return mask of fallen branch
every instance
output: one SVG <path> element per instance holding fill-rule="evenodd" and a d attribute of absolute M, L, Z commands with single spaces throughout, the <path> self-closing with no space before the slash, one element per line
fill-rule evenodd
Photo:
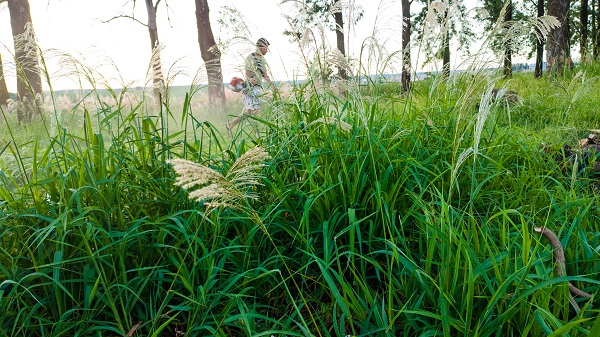
<path fill-rule="evenodd" d="M 130 330 L 126 335 L 126 337 L 132 337 L 134 333 L 141 324 L 142 323 L 141 321 L 139 322 L 133 326 Z"/>
<path fill-rule="evenodd" d="M 554 249 L 554 257 L 556 261 L 555 270 L 559 277 L 565 275 L 566 267 L 566 262 L 563 248 L 557 236 L 549 229 L 545 227 L 535 227 L 534 231 L 541 234 L 545 238 L 546 238 L 551 245 Z M 572 296 L 576 296 L 589 299 L 592 295 L 579 289 L 569 282 L 569 299 L 578 312 L 580 309 L 575 300 Z"/>

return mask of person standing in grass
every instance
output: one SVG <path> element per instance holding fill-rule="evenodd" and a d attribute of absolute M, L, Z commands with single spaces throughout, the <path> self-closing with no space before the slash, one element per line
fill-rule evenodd
<path fill-rule="evenodd" d="M 264 38 L 260 38 L 256 44 L 256 51 L 252 53 L 246 58 L 244 68 L 244 74 L 246 81 L 246 87 L 243 92 L 244 96 L 244 112 L 228 124 L 226 126 L 229 135 L 231 136 L 231 129 L 240 122 L 249 116 L 253 116 L 257 114 L 260 108 L 260 102 L 259 98 L 263 93 L 263 80 L 269 86 L 274 85 L 268 74 L 268 66 L 264 56 L 267 54 L 270 43 Z"/>

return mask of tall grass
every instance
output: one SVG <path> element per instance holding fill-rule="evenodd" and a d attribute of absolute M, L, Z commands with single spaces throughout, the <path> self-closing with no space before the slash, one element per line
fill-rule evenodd
<path fill-rule="evenodd" d="M 96 96 L 96 110 L 84 104 L 75 112 L 82 120 L 82 129 L 57 128 L 54 138 L 47 134 L 34 141 L 20 134 L 39 135 L 42 122 L 19 126 L 8 122 L 2 149 L 0 286 L 1 336 L 128 335 L 359 336 L 500 336 L 595 335 L 598 331 L 598 312 L 591 300 L 579 299 L 580 312 L 569 304 L 567 281 L 595 295 L 599 289 L 599 236 L 595 172 L 562 170 L 557 158 L 543 150 L 542 141 L 558 149 L 565 141 L 572 144 L 599 120 L 589 112 L 599 97 L 586 90 L 585 99 L 574 99 L 587 83 L 579 74 L 562 80 L 533 80 L 525 73 L 506 84 L 522 95 L 522 105 L 506 107 L 501 101 L 487 101 L 490 79 L 444 81 L 432 80 L 416 83 L 411 97 L 398 95 L 384 85 L 375 85 L 370 92 L 351 91 L 345 99 L 328 93 L 312 94 L 309 83 L 295 87 L 290 99 L 279 103 L 254 122 L 262 130 L 259 139 L 238 135 L 231 143 L 209 122 L 184 123 L 195 116 L 189 108 L 193 89 L 178 109 L 151 110 L 152 98 L 129 104 L 117 96 L 109 103 Z M 186 191 L 178 188 L 168 159 L 187 158 L 224 175 L 234 162 L 257 143 L 271 154 L 263 169 L 264 181 L 256 189 L 259 199 L 247 201 L 264 225 L 265 232 L 247 212 L 233 208 L 206 209 L 202 202 L 188 201 Z M 532 228 L 545 225 L 559 234 L 567 256 L 566 276 L 554 277 L 552 249 Z M 593 66 L 585 70 L 587 78 L 595 76 Z M 548 105 L 542 94 L 556 100 Z"/>
<path fill-rule="evenodd" d="M 248 119 L 230 139 L 222 134 L 226 112 L 218 116 L 202 114 L 198 84 L 178 96 L 167 87 L 160 107 L 150 94 L 127 89 L 100 88 L 92 70 L 76 66 L 94 89 L 80 92 L 71 104 L 54 92 L 45 113 L 29 124 L 17 124 L 8 109 L 0 108 L 5 125 L 0 134 L 0 336 L 563 336 L 599 336 L 600 313 L 594 304 L 600 283 L 600 238 L 597 173 L 590 164 L 563 158 L 562 144 L 574 145 L 600 123 L 596 113 L 599 65 L 589 63 L 562 78 L 533 79 L 531 74 L 519 74 L 507 81 L 483 71 L 458 72 L 447 79 L 437 76 L 414 84 L 409 94 L 399 92 L 399 86 L 371 80 L 365 88 L 353 83 L 336 93 L 317 80 L 294 85 L 288 95 L 276 96 L 258 117 Z M 214 196 L 197 201 L 170 165 L 188 159 L 240 193 L 218 205 Z M 544 226 L 558 234 L 567 256 L 565 276 L 554 276 L 553 248 L 532 228 Z M 257 147 L 266 151 L 260 163 L 252 162 L 252 183 L 240 185 L 243 159 Z M 521 100 L 515 105 L 493 97 L 492 88 L 501 86 L 518 92 Z M 569 302 L 568 282 L 594 295 L 589 299 L 576 298 L 578 309 Z"/>

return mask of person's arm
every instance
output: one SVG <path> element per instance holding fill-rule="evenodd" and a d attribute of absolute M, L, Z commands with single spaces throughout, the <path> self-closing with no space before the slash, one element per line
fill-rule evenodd
<path fill-rule="evenodd" d="M 261 74 L 262 74 L 263 79 L 267 82 L 269 87 L 274 87 L 274 83 L 273 82 L 270 78 L 269 74 L 268 73 L 269 69 L 265 61 L 264 67 L 265 66 Z"/>
<path fill-rule="evenodd" d="M 263 75 L 264 80 L 270 85 L 268 86 L 272 86 L 273 84 L 273 83 L 266 71 L 265 71 Z"/>
<path fill-rule="evenodd" d="M 248 80 L 252 86 L 257 86 L 260 84 L 258 80 L 256 79 L 254 75 L 255 75 L 254 72 L 248 69 L 246 69 L 245 72 L 245 76 Z"/>

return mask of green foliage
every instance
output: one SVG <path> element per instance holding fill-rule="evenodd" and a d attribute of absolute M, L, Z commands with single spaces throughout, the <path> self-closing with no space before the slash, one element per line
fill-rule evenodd
<path fill-rule="evenodd" d="M 364 13 L 361 7 L 354 4 L 350 4 L 351 10 L 344 11 L 342 7 L 342 2 L 338 0 L 307 0 L 302 2 L 298 2 L 287 0 L 282 0 L 281 4 L 291 3 L 294 6 L 292 15 L 286 15 L 286 18 L 291 26 L 282 33 L 290 37 L 292 41 L 299 41 L 303 39 L 307 29 L 323 24 L 332 31 L 339 29 L 332 19 L 335 13 L 342 12 L 346 14 L 351 13 L 346 19 L 354 25 L 362 18 Z"/>
<path fill-rule="evenodd" d="M 445 2 L 441 1 L 435 2 L 435 5 L 431 6 L 429 1 L 421 0 L 420 3 L 419 12 L 411 19 L 412 31 L 416 36 L 416 40 L 423 44 L 425 55 L 425 64 L 432 62 L 438 59 L 450 59 L 450 53 L 449 44 L 451 40 L 456 39 L 458 43 L 458 50 L 469 52 L 469 48 L 471 44 L 477 37 L 474 31 L 469 12 L 463 0 L 454 0 Z"/>
<path fill-rule="evenodd" d="M 349 88 L 346 96 L 337 96 L 309 82 L 294 87 L 289 99 L 277 100 L 265 114 L 249 120 L 261 137 L 242 127 L 232 140 L 224 139 L 212 123 L 198 119 L 192 108 L 195 89 L 188 92 L 180 105 L 168 100 L 158 111 L 150 97 L 129 105 L 116 92 L 110 102 L 97 95 L 95 109 L 86 104 L 71 110 L 82 118 L 80 128 L 66 128 L 64 121 L 53 131 L 44 121 L 27 126 L 8 123 L 1 140 L 0 189 L 0 336 L 127 336 L 235 336 L 555 336 L 560 335 L 593 336 L 599 325 L 594 300 L 576 299 L 582 309 L 578 312 L 569 304 L 567 281 L 597 296 L 598 288 L 600 233 L 596 178 L 591 170 L 573 170 L 573 164 L 557 155 L 564 142 L 572 145 L 600 122 L 594 110 L 598 103 L 597 66 L 590 66 L 582 73 L 567 74 L 564 80 L 550 79 L 533 80 L 531 74 L 520 75 L 505 83 L 496 83 L 485 74 L 458 74 L 445 83 L 439 77 L 415 83 L 411 96 L 403 96 L 397 86 L 378 84 L 361 90 Z M 264 181 L 253 190 L 260 198 L 247 200 L 243 208 L 206 208 L 203 202 L 188 201 L 187 192 L 178 187 L 168 159 L 187 158 L 225 176 L 237 160 L 258 144 L 271 155 L 261 168 Z M 561 238 L 567 261 L 565 277 L 555 278 L 552 249 L 532 228 L 548 226 Z M 495 83 L 517 91 L 522 101 L 513 106 L 490 98 Z"/>

